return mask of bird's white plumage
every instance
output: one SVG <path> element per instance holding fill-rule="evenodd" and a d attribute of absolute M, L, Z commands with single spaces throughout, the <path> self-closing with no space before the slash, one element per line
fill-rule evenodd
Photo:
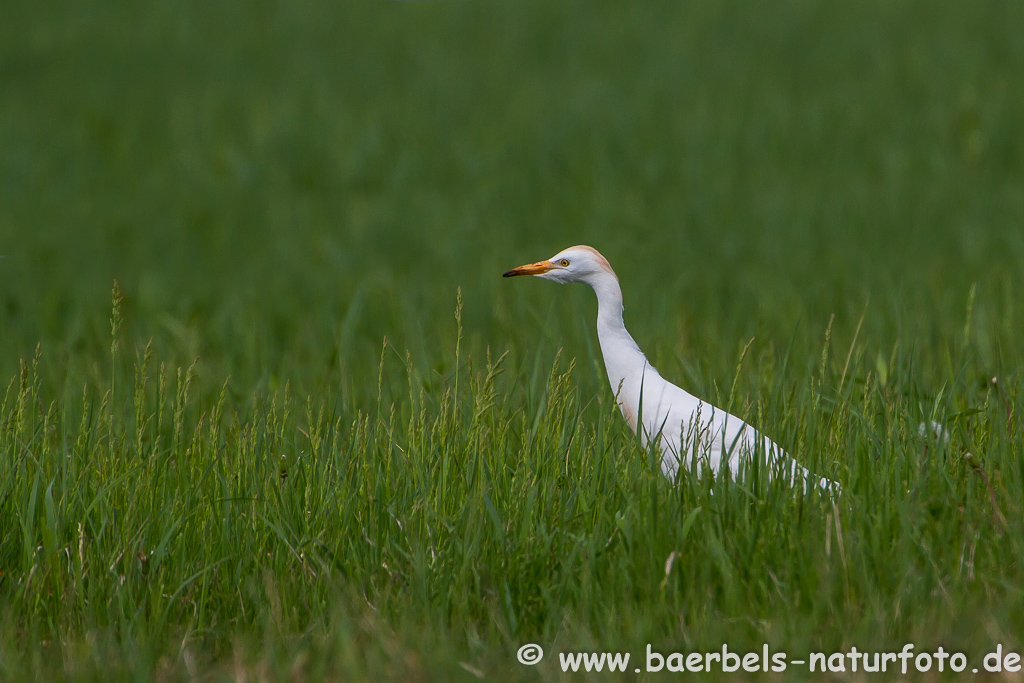
<path fill-rule="evenodd" d="M 740 419 L 692 395 L 663 378 L 648 361 L 624 326 L 622 295 L 618 279 L 607 260 L 590 246 L 575 246 L 560 252 L 548 260 L 522 266 L 505 273 L 506 277 L 529 274 L 560 283 L 583 282 L 593 287 L 598 299 L 597 333 L 610 385 L 622 414 L 645 446 L 655 438 L 660 448 L 662 470 L 667 477 L 674 480 L 680 467 L 699 472 L 708 467 L 716 476 L 725 465 L 735 479 L 743 475 L 743 461 L 751 462 L 756 458 L 765 465 L 770 476 L 780 476 L 805 489 L 815 484 L 830 491 L 838 491 L 838 486 L 830 480 L 814 476 L 790 457 L 771 440 Z"/>

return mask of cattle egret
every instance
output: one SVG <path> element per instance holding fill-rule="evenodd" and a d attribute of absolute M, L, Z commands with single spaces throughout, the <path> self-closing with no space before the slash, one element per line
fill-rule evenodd
<path fill-rule="evenodd" d="M 827 491 L 838 491 L 838 485 L 830 480 L 816 477 L 799 465 L 770 439 L 760 434 L 741 419 L 694 396 L 663 378 L 649 362 L 624 326 L 622 296 L 618 278 L 607 260 L 596 250 L 588 246 L 575 246 L 564 250 L 549 259 L 524 265 L 505 272 L 504 277 L 532 275 L 559 283 L 582 282 L 591 286 L 598 299 L 597 332 L 608 378 L 618 406 L 633 432 L 638 433 L 644 447 L 654 438 L 660 448 L 662 472 L 672 481 L 676 477 L 680 464 L 699 473 L 707 466 L 717 476 L 724 463 L 734 479 L 742 475 L 741 462 L 760 456 L 770 476 L 781 476 L 793 484 L 802 484 L 804 490 L 815 483 Z"/>

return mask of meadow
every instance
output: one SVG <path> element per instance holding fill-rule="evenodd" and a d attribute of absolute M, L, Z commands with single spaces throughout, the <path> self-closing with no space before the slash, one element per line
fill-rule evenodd
<path fill-rule="evenodd" d="M 201 2 L 48 4 L 11 0 L 0 22 L 0 409 L 0 680 L 634 680 L 779 678 L 767 673 L 636 673 L 648 644 L 660 652 L 823 652 L 870 651 L 963 652 L 974 669 L 993 648 L 1024 653 L 1024 35 L 1024 5 L 1010 1 L 825 3 L 814 0 L 655 2 Z M 622 279 L 627 327 L 665 377 L 747 419 L 814 470 L 843 483 L 838 504 L 760 481 L 665 480 L 613 406 L 594 332 L 595 302 L 588 288 L 500 277 L 504 270 L 583 242 L 603 251 Z M 631 652 L 628 673 L 562 673 L 557 652 Z M 522 666 L 516 652 L 527 642 L 544 646 L 543 662 Z M 791 666 L 782 677 L 814 679 L 805 667 Z"/>

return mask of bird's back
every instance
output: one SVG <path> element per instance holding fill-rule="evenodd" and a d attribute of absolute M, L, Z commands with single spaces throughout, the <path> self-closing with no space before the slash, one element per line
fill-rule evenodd
<path fill-rule="evenodd" d="M 663 378 L 652 366 L 648 365 L 639 386 L 623 386 L 620 392 L 620 404 L 635 433 L 642 426 L 641 441 L 645 446 L 655 438 L 661 450 L 661 468 L 668 478 L 674 479 L 680 467 L 699 474 L 707 467 L 716 477 L 725 466 L 734 479 L 743 475 L 744 462 L 752 462 L 755 457 L 776 476 L 782 476 L 790 480 L 816 483 L 826 488 L 833 487 L 830 481 L 814 477 L 785 453 L 779 446 L 738 417 L 694 396 Z M 630 412 L 640 416 L 640 420 L 630 419 Z"/>

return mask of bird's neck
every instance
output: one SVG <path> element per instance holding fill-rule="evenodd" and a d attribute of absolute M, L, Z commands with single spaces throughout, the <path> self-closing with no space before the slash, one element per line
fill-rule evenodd
<path fill-rule="evenodd" d="M 631 377 L 640 376 L 648 366 L 644 355 L 625 327 L 623 319 L 623 301 L 618 279 L 610 273 L 601 273 L 588 280 L 598 298 L 598 309 L 597 332 L 608 377 L 613 393 L 617 393 L 622 385 Z"/>

